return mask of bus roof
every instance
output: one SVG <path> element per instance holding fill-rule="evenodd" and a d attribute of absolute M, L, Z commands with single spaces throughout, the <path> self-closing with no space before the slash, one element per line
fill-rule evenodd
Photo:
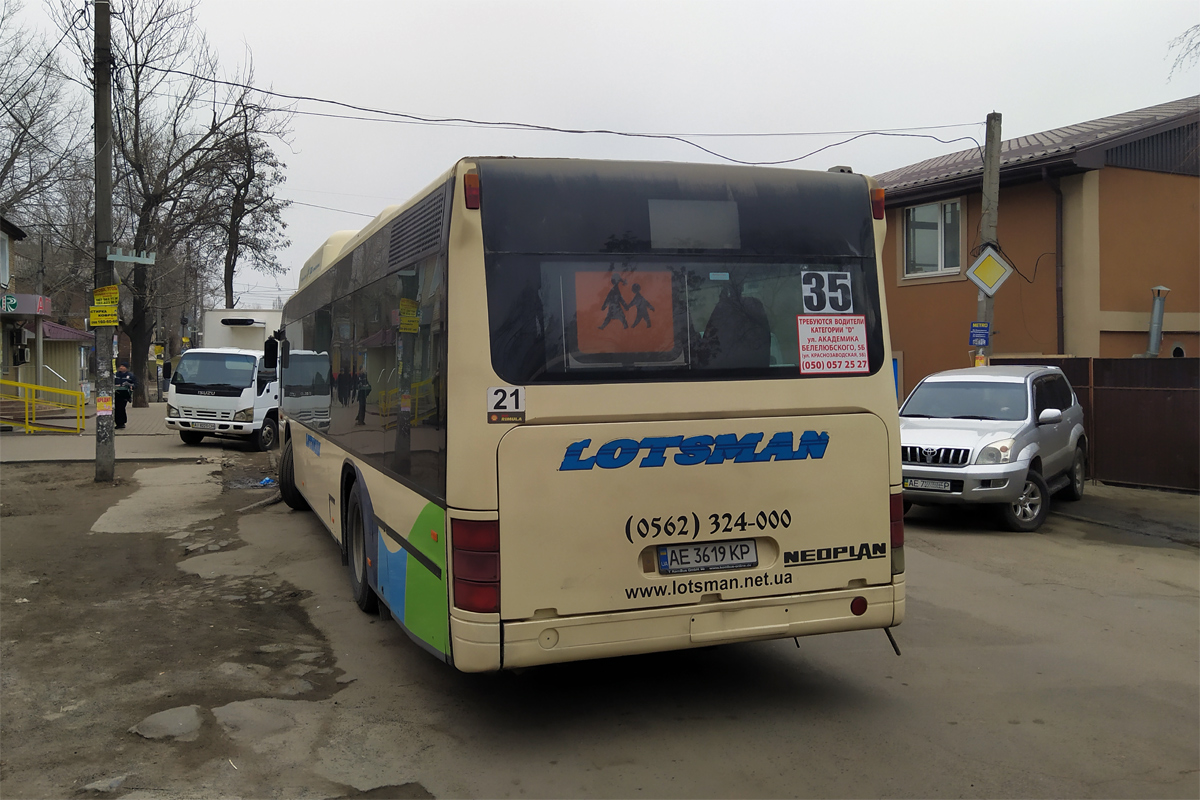
<path fill-rule="evenodd" d="M 304 264 L 299 277 L 298 291 L 304 287 L 338 260 L 342 254 L 353 251 L 355 247 L 388 224 L 395 218 L 414 205 L 434 188 L 446 182 L 457 168 L 457 164 L 442 174 L 405 203 L 386 206 L 366 227 L 356 231 L 352 230 L 340 231 L 329 237 Z"/>
<path fill-rule="evenodd" d="M 730 173 L 756 171 L 764 176 L 773 175 L 797 180 L 808 179 L 822 182 L 844 180 L 865 181 L 870 188 L 878 185 L 870 176 L 806 170 L 681 162 L 625 161 L 613 160 L 486 156 L 463 158 L 403 204 L 389 205 L 366 226 L 360 230 L 339 231 L 328 238 L 304 264 L 300 274 L 297 291 L 301 290 L 346 254 L 414 206 L 433 190 L 443 184 L 465 164 L 502 163 L 508 168 L 540 176 L 552 181 L 585 175 L 614 179 L 644 179 L 651 175 L 665 175 L 676 170 L 685 170 L 700 179 L 719 184 Z"/>

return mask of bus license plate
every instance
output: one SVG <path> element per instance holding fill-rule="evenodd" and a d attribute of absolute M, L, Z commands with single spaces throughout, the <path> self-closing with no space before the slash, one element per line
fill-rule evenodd
<path fill-rule="evenodd" d="M 933 480 L 927 479 L 905 478 L 903 481 L 903 488 L 939 491 L 950 491 L 951 487 L 950 481 L 946 480 Z"/>
<path fill-rule="evenodd" d="M 211 422 L 193 422 L 191 425 L 192 429 L 203 430 L 216 430 L 216 424 Z"/>
<path fill-rule="evenodd" d="M 758 566 L 756 543 L 754 539 L 745 539 L 696 544 L 660 545 L 658 549 L 659 574 L 673 574 L 717 570 L 726 570 Z"/>

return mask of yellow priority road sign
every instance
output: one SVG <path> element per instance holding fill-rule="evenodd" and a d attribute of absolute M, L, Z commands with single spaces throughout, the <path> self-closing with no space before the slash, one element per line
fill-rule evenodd
<path fill-rule="evenodd" d="M 1012 266 L 1007 263 L 993 247 L 987 246 L 966 272 L 966 276 L 973 282 L 988 296 L 993 296 L 998 289 L 1014 270 Z"/>

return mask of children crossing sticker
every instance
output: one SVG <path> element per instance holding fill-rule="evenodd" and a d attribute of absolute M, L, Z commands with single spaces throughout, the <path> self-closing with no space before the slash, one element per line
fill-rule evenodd
<path fill-rule="evenodd" d="M 799 342 L 800 370 L 801 374 L 866 374 L 870 371 L 864 315 L 799 315 L 797 319 Z"/>

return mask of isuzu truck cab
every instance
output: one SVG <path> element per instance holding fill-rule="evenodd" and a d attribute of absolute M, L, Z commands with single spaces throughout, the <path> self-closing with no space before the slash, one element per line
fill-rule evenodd
<path fill-rule="evenodd" d="M 199 444 L 205 436 L 247 440 L 260 450 L 268 450 L 277 443 L 279 391 L 276 370 L 263 368 L 261 352 L 236 348 L 195 348 L 184 353 L 172 377 L 167 396 L 168 415 L 165 421 L 168 428 L 178 431 L 183 442 L 190 445 Z"/>

